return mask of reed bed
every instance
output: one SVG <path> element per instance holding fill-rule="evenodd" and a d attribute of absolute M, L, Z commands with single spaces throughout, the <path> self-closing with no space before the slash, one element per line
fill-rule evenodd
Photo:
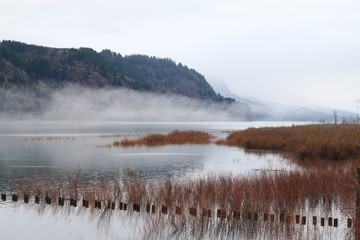
<path fill-rule="evenodd" d="M 232 132 L 226 139 L 217 141 L 217 144 L 223 144 L 242 147 L 246 149 L 271 150 L 283 152 L 300 160 L 310 160 L 312 161 L 321 159 L 330 160 L 337 160 L 356 159 L 360 157 L 360 124 L 350 123 L 344 123 L 342 124 L 317 124 L 286 127 L 277 127 L 251 128 L 241 131 Z"/>
<path fill-rule="evenodd" d="M 151 134 L 139 139 L 130 139 L 126 138 L 121 141 L 114 141 L 112 145 L 105 145 L 108 147 L 121 147 L 144 146 L 159 146 L 171 144 L 209 144 L 214 137 L 214 136 L 209 133 L 201 131 L 180 131 L 176 130 L 168 134 Z"/>
<path fill-rule="evenodd" d="M 69 173 L 66 177 L 42 178 L 35 181 L 17 182 L 15 191 L 19 194 L 38 196 L 42 201 L 48 197 L 55 199 L 61 198 L 66 199 L 85 200 L 89 202 L 89 208 L 93 211 L 100 207 L 109 214 L 108 210 L 114 209 L 115 203 L 120 209 L 127 205 L 129 214 L 134 214 L 139 207 L 143 213 L 147 207 L 156 206 L 156 214 L 147 214 L 145 232 L 149 239 L 160 237 L 169 226 L 173 235 L 182 238 L 184 233 L 196 238 L 201 238 L 208 235 L 221 236 L 241 236 L 245 238 L 251 238 L 263 234 L 265 225 L 260 225 L 255 218 L 264 219 L 264 214 L 280 216 L 293 216 L 310 212 L 320 212 L 325 215 L 329 215 L 334 208 L 338 209 L 343 216 L 354 219 L 355 211 L 357 181 L 354 162 L 348 162 L 340 164 L 332 164 L 328 162 L 326 166 L 323 165 L 301 170 L 296 170 L 289 172 L 268 172 L 264 171 L 250 176 L 221 176 L 213 175 L 193 180 L 177 181 L 169 177 L 161 181 L 153 183 L 144 181 L 136 172 L 131 170 L 121 179 L 105 182 L 100 179 L 92 183 L 80 182 L 79 173 Z M 272 234 L 284 234 L 280 225 L 279 229 L 271 228 Z M 58 202 L 54 199 L 50 205 L 57 206 Z M 248 221 L 251 217 L 254 221 Z M 293 228 L 289 224 L 289 229 Z"/>

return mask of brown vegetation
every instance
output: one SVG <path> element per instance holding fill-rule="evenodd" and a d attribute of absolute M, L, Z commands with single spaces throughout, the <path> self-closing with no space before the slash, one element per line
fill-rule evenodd
<path fill-rule="evenodd" d="M 170 226 L 171 232 L 175 231 L 178 238 L 202 238 L 205 234 L 211 238 L 223 238 L 220 236 L 235 236 L 247 239 L 262 238 L 267 234 L 265 238 L 285 239 L 296 236 L 302 239 L 302 230 L 296 231 L 295 219 L 299 223 L 299 216 L 311 216 L 316 212 L 319 217 L 341 217 L 331 215 L 334 207 L 340 210 L 343 217 L 354 219 L 356 198 L 356 183 L 355 164 L 349 161 L 341 163 L 327 163 L 307 169 L 288 172 L 284 171 L 271 172 L 263 171 L 255 175 L 246 177 L 238 176 L 220 176 L 212 175 L 202 178 L 191 180 L 176 181 L 168 177 L 162 181 L 154 182 L 146 182 L 142 177 L 132 170 L 128 170 L 126 175 L 122 179 L 109 182 L 105 182 L 100 179 L 92 183 L 81 182 L 78 172 L 69 174 L 65 179 L 58 176 L 51 178 L 44 178 L 25 183 L 17 183 L 15 192 L 20 195 L 37 195 L 44 207 L 48 198 L 54 199 L 50 204 L 55 207 L 59 204 L 55 199 L 60 198 L 81 203 L 81 199 L 85 200 L 86 206 L 79 204 L 81 210 L 90 209 L 91 212 L 99 212 L 98 208 L 102 209 L 100 217 L 109 216 L 114 208 L 124 210 L 124 206 L 128 206 L 128 215 L 137 212 L 158 213 L 146 215 L 145 239 L 164 238 L 166 226 Z M 282 227 L 286 223 L 286 232 Z M 72 207 L 66 203 L 65 207 Z"/>
<path fill-rule="evenodd" d="M 144 180 L 133 171 L 129 169 L 126 177 L 112 182 L 103 182 L 101 179 L 93 183 L 80 183 L 79 173 L 73 174 L 68 174 L 67 178 L 61 178 L 57 176 L 51 179 L 45 177 L 26 183 L 17 183 L 15 191 L 19 194 L 40 196 L 42 199 L 48 196 L 54 199 L 61 197 L 67 199 L 86 199 L 92 203 L 96 200 L 107 202 L 120 201 L 130 204 L 153 204 L 157 206 L 164 205 L 171 208 L 180 207 L 193 207 L 201 209 L 214 209 L 219 208 L 232 211 L 266 213 L 272 212 L 276 214 L 285 213 L 295 213 L 305 210 L 319 208 L 326 212 L 330 210 L 335 205 L 347 216 L 353 216 L 355 207 L 356 187 L 355 165 L 351 161 L 344 164 L 332 164 L 317 166 L 307 169 L 291 171 L 280 171 L 272 172 L 264 171 L 249 177 L 218 176 L 212 175 L 194 180 L 182 181 L 174 181 L 170 177 L 161 182 L 149 183 Z"/>
<path fill-rule="evenodd" d="M 291 154 L 296 158 L 302 160 L 316 160 L 320 159 L 333 160 L 355 159 L 360 157 L 360 124 L 353 124 L 346 123 L 342 124 L 319 124 L 285 127 L 250 128 L 242 131 L 237 131 L 230 134 L 226 140 L 221 140 L 216 143 L 243 147 L 246 149 L 273 150 Z"/>
<path fill-rule="evenodd" d="M 146 136 L 142 138 L 136 139 L 134 140 L 126 138 L 121 141 L 114 141 L 112 145 L 107 145 L 107 147 L 122 147 L 139 146 L 143 145 L 148 146 L 158 146 L 172 144 L 207 144 L 211 143 L 212 135 L 206 132 L 200 131 L 180 131 L 176 130 L 166 135 L 162 134 L 151 134 Z"/>

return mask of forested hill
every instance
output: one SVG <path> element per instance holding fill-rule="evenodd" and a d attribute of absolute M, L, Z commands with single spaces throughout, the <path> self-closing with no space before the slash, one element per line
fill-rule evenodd
<path fill-rule="evenodd" d="M 215 92 L 202 75 L 194 70 L 168 59 L 163 59 L 141 55 L 134 55 L 126 56 L 106 50 L 101 52 L 97 52 L 90 48 L 68 49 L 63 49 L 53 48 L 31 45 L 13 41 L 1 41 L 0 46 L 0 98 L 12 91 L 22 91 L 26 94 L 42 96 L 47 96 L 51 92 L 61 88 L 69 83 L 72 83 L 91 88 L 125 87 L 130 89 L 181 95 L 193 98 L 218 102 L 232 102 L 236 100 L 229 98 L 225 98 Z M 32 89 L 31 93 L 28 89 Z"/>

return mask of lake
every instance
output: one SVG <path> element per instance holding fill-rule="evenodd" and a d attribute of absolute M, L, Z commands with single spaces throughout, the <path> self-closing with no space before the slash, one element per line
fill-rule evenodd
<path fill-rule="evenodd" d="M 220 146 L 214 144 L 204 145 L 172 145 L 157 147 L 130 147 L 126 148 L 104 147 L 114 141 L 125 138 L 136 138 L 152 133 L 168 133 L 174 130 L 197 130 L 206 131 L 212 134 L 217 138 L 225 138 L 229 131 L 240 130 L 252 127 L 279 126 L 290 126 L 294 124 L 308 124 L 303 122 L 199 122 L 194 123 L 172 122 L 142 122 L 138 123 L 124 122 L 68 122 L 46 121 L 16 121 L 0 120 L 0 192 L 9 194 L 13 189 L 14 180 L 36 179 L 43 174 L 64 173 L 73 170 L 81 169 L 81 175 L 84 181 L 95 181 L 101 178 L 107 180 L 124 175 L 129 168 L 137 172 L 141 172 L 147 181 L 154 182 L 170 176 L 174 179 L 191 179 L 210 174 L 236 175 L 241 174 L 246 175 L 255 173 L 261 170 L 277 171 L 282 170 L 289 170 L 297 166 L 277 153 L 266 153 L 246 152 L 242 149 L 236 147 Z M 107 227 L 105 231 L 99 229 L 99 223 L 87 213 L 80 213 L 72 210 L 66 214 L 60 211 L 42 209 L 38 207 L 5 201 L 0 203 L 0 230 L 3 239 L 138 239 L 136 234 L 143 220 L 135 219 L 128 220 L 125 216 L 118 215 L 109 220 L 114 225 L 126 226 L 126 228 Z"/>

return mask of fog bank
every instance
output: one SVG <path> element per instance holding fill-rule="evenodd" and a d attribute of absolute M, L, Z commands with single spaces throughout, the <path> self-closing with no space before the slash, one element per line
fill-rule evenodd
<path fill-rule="evenodd" d="M 40 102 L 42 106 L 40 111 L 38 108 L 26 113 L 13 112 L 11 115 L 2 113 L 0 117 L 5 118 L 34 118 L 44 120 L 70 120 L 101 121 L 121 121 L 138 122 L 149 121 L 153 122 L 164 121 L 177 121 L 181 122 L 206 121 L 243 121 L 251 119 L 251 110 L 246 104 L 238 103 L 231 104 L 208 102 L 181 96 L 168 95 L 145 92 L 138 92 L 131 90 L 121 88 L 115 89 L 95 89 L 83 88 L 76 85 L 69 85 L 59 91 L 53 92 L 47 100 L 30 98 L 24 100 L 28 102 Z"/>

